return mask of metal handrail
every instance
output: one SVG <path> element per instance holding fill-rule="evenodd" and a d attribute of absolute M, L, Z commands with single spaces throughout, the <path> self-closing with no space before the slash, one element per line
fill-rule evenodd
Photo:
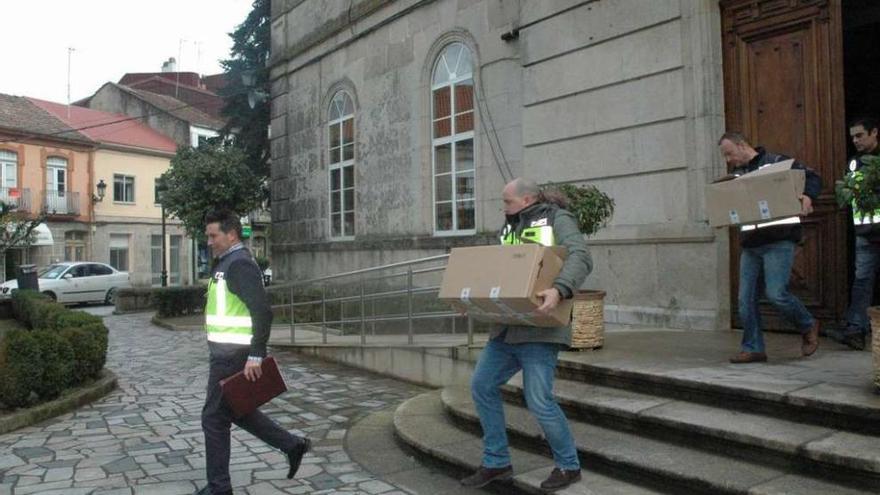
<path fill-rule="evenodd" d="M 312 284 L 320 282 L 324 282 L 335 279 L 342 278 L 395 268 L 402 267 L 434 261 L 438 261 L 448 259 L 449 255 L 445 254 L 443 255 L 437 255 L 404 262 L 400 262 L 347 272 L 309 279 L 302 281 L 290 282 L 271 286 L 272 289 L 276 288 L 280 289 Z"/>
<path fill-rule="evenodd" d="M 369 322 L 374 336 L 377 322 L 407 321 L 406 332 L 408 344 L 414 344 L 414 321 L 432 319 L 451 318 L 452 331 L 455 335 L 455 319 L 462 316 L 456 311 L 416 311 L 414 307 L 414 296 L 440 292 L 440 286 L 434 285 L 415 287 L 414 276 L 445 271 L 445 265 L 418 269 L 414 267 L 426 263 L 447 261 L 449 254 L 443 254 L 330 275 L 270 286 L 266 290 L 287 295 L 289 300 L 285 303 L 271 305 L 272 310 L 286 309 L 289 315 L 289 327 L 290 343 L 296 343 L 296 325 L 321 326 L 321 342 L 326 344 L 328 340 L 328 326 L 360 324 L 360 345 L 367 345 L 366 327 Z M 398 296 L 406 296 L 406 313 L 394 313 L 377 316 L 375 301 L 392 298 Z M 329 283 L 352 277 L 358 277 L 352 286 L 359 285 L 356 295 L 327 297 Z M 406 277 L 406 287 L 401 289 L 383 290 L 367 293 L 366 284 L 401 277 Z M 295 308 L 320 305 L 320 321 L 296 322 Z M 311 297 L 308 301 L 296 301 L 296 289 L 308 286 L 319 286 L 320 297 Z M 341 306 L 339 319 L 328 320 L 327 304 L 337 304 Z M 346 317 L 345 304 L 358 302 L 359 314 L 353 317 Z M 468 316 L 467 345 L 473 345 L 473 323 Z M 406 270 L 382 275 L 380 272 L 402 268 Z M 367 316 L 367 302 L 371 303 L 371 314 Z"/>

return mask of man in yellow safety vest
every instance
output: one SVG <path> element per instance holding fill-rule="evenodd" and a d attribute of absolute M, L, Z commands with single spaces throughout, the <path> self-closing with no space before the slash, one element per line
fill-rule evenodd
<path fill-rule="evenodd" d="M 206 401 L 202 413 L 202 425 L 205 437 L 206 470 L 208 483 L 198 494 L 205 495 L 232 495 L 232 490 L 229 472 L 230 450 L 230 428 L 233 423 L 286 454 L 289 464 L 288 479 L 293 478 L 310 446 L 310 440 L 292 435 L 258 410 L 236 419 L 222 397 L 219 380 L 243 370 L 247 380 L 254 381 L 261 377 L 261 361 L 266 355 L 266 345 L 271 328 L 272 312 L 268 297 L 262 283 L 262 274 L 250 253 L 241 242 L 241 225 L 238 215 L 228 210 L 219 210 L 206 216 L 206 234 L 209 246 L 216 259 L 209 285 L 205 314 L 207 339 L 210 356 L 210 366 Z"/>

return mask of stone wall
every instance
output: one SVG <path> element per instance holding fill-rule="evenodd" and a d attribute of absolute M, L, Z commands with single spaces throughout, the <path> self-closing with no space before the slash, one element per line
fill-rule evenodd
<path fill-rule="evenodd" d="M 719 7 L 714 0 L 617 0 L 532 2 L 487 0 L 313 1 L 273 1 L 272 66 L 273 256 L 282 278 L 316 276 L 448 251 L 451 246 L 494 241 L 491 234 L 501 225 L 500 191 L 508 175 L 532 176 L 542 182 L 593 183 L 614 197 L 617 211 L 609 227 L 590 240 L 596 267 L 586 286 L 608 290 L 606 318 L 611 322 L 705 329 L 727 328 L 730 312 L 727 237 L 707 227 L 702 186 L 724 170 L 714 142 L 723 130 L 723 107 Z M 475 140 L 477 237 L 435 237 L 432 228 L 432 178 L 430 125 L 430 73 L 437 55 L 451 40 L 465 43 L 474 53 L 477 103 Z M 339 88 L 355 97 L 356 238 L 332 243 L 328 236 L 327 104 Z"/>

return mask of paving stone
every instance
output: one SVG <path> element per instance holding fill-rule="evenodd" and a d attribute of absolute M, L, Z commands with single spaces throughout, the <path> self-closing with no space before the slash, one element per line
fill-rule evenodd
<path fill-rule="evenodd" d="M 137 314 L 105 317 L 110 333 L 107 367 L 119 375 L 119 389 L 100 400 L 42 424 L 0 436 L 0 495 L 43 493 L 92 493 L 106 495 L 171 495 L 192 493 L 205 483 L 204 437 L 201 428 L 201 413 L 207 380 L 208 358 L 203 333 L 196 331 L 170 332 L 150 324 L 151 315 Z M 239 428 L 232 428 L 233 459 L 230 473 L 238 494 L 310 493 L 326 490 L 348 493 L 369 493 L 358 486 L 376 478 L 350 459 L 341 444 L 352 424 L 376 407 L 396 404 L 425 390 L 419 387 L 338 365 L 279 350 L 273 350 L 292 391 L 261 409 L 294 434 L 313 436 L 313 449 L 304 459 L 296 480 L 287 480 L 287 457 Z"/>

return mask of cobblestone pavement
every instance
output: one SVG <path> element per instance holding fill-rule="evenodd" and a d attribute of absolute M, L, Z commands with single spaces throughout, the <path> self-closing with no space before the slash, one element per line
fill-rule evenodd
<path fill-rule="evenodd" d="M 202 332 L 170 331 L 151 325 L 147 314 L 106 317 L 111 334 L 107 366 L 119 376 L 119 389 L 97 402 L 69 414 L 0 437 L 0 495 L 51 494 L 75 495 L 96 494 L 168 495 L 189 494 L 204 485 L 204 446 L 200 420 L 207 376 L 207 347 Z M 361 494 L 401 494 L 407 492 L 372 476 L 348 457 L 343 444 L 347 429 L 359 419 L 373 411 L 391 406 L 424 390 L 418 387 L 353 369 L 287 352 L 276 352 L 291 390 L 261 409 L 285 427 L 313 439 L 313 446 L 295 480 L 286 480 L 287 462 L 284 456 L 242 430 L 233 427 L 231 474 L 236 493 L 253 495 L 354 493 Z"/>

